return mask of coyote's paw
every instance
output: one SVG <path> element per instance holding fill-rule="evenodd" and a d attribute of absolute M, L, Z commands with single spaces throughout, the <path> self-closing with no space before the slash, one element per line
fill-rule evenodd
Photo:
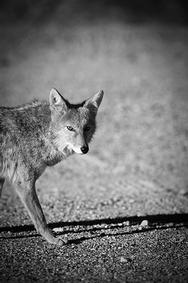
<path fill-rule="evenodd" d="M 49 229 L 49 228 L 47 229 L 40 234 L 46 239 L 48 243 L 60 246 L 64 245 L 68 242 L 66 238 L 65 239 L 59 238 L 61 237 L 56 237 L 54 231 Z"/>
<path fill-rule="evenodd" d="M 61 246 L 65 245 L 68 241 L 65 239 L 63 239 L 59 237 L 49 237 L 51 238 L 46 238 L 47 241 L 51 244 L 58 245 L 56 246 Z"/>
<path fill-rule="evenodd" d="M 67 242 L 68 241 L 61 238 L 57 237 L 56 239 L 55 237 L 55 240 L 54 244 L 60 246 L 65 245 Z"/>

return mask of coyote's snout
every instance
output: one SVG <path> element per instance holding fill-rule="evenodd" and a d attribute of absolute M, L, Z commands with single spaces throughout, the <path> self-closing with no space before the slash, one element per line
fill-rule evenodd
<path fill-rule="evenodd" d="M 49 242 L 53 244 L 62 244 L 63 242 L 60 238 L 56 238 L 53 233 L 48 227 L 40 204 L 36 193 L 35 182 L 45 170 L 47 166 L 51 166 L 57 163 L 74 153 L 81 154 L 85 154 L 90 150 L 88 145 L 91 140 L 96 129 L 96 118 L 97 112 L 103 97 L 103 91 L 101 91 L 79 104 L 72 104 L 61 95 L 55 88 L 50 91 L 49 103 L 42 101 L 34 101 L 28 104 L 21 106 L 12 108 L 4 107 L 0 107 L 0 195 L 5 179 L 8 178 L 11 180 L 17 192 L 28 212 L 38 232 Z"/>

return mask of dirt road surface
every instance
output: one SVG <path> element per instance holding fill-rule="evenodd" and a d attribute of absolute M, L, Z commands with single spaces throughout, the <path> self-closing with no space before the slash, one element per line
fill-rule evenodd
<path fill-rule="evenodd" d="M 9 183 L 5 184 L 0 204 L 0 282 L 188 282 L 188 90 L 188 30 L 186 26 L 151 21 L 135 22 L 130 20 L 129 13 L 126 21 L 117 16 L 121 11 L 109 11 L 109 17 L 96 16 L 86 11 L 80 16 L 60 3 L 48 20 L 7 23 L 0 26 L 1 47 L 0 58 L 0 104 L 6 106 L 20 105 L 34 99 L 48 99 L 50 88 L 55 87 L 72 102 L 80 102 L 103 88 L 105 95 L 98 116 L 98 130 L 91 144 L 89 153 L 85 156 L 73 156 L 52 168 L 48 168 L 37 183 L 38 194 L 49 225 L 59 236 L 69 240 L 63 247 L 56 247 L 47 243 L 36 232 L 26 211 Z"/>

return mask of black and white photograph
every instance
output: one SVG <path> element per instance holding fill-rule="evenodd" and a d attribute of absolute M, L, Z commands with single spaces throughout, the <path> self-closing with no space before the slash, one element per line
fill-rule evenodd
<path fill-rule="evenodd" d="M 107 283 L 188 283 L 188 2 L 184 0 L 53 0 L 2 0 L 0 6 L 0 283 L 64 282 Z"/>

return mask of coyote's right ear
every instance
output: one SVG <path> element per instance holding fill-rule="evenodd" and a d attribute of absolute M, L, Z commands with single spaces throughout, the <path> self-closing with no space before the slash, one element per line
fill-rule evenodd
<path fill-rule="evenodd" d="M 67 109 L 67 102 L 59 92 L 54 88 L 52 88 L 50 92 L 49 103 L 50 101 L 50 106 L 51 110 L 64 111 L 68 110 Z"/>
<path fill-rule="evenodd" d="M 97 113 L 99 107 L 101 103 L 103 98 L 104 92 L 102 89 L 101 91 L 100 91 L 85 101 L 84 106 L 88 107 L 89 108 L 95 112 Z"/>

